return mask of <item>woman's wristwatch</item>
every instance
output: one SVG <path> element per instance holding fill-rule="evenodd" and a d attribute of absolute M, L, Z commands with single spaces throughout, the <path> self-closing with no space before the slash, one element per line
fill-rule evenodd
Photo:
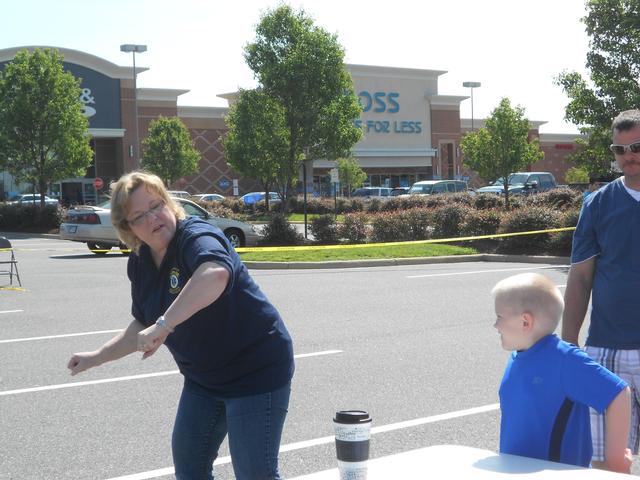
<path fill-rule="evenodd" d="M 174 329 L 169 326 L 166 322 L 164 315 L 162 315 L 156 320 L 155 324 L 159 326 L 172 333 L 174 332 Z"/>

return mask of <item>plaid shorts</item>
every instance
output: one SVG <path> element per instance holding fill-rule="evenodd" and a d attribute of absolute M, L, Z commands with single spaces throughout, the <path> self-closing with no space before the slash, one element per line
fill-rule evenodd
<path fill-rule="evenodd" d="M 631 422 L 628 443 L 628 447 L 634 455 L 638 454 L 639 447 L 640 411 L 640 350 L 620 350 L 598 347 L 586 346 L 585 351 L 591 358 L 622 378 L 629 386 L 631 390 Z M 604 414 L 600 414 L 590 408 L 591 429 L 593 448 L 593 461 L 604 461 Z"/>

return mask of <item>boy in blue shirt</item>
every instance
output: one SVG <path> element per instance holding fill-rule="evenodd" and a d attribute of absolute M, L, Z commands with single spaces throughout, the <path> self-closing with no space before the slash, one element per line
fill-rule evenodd
<path fill-rule="evenodd" d="M 501 411 L 500 452 L 588 467 L 592 456 L 589 407 L 606 414 L 605 469 L 629 474 L 632 454 L 626 447 L 629 432 L 630 390 L 624 381 L 591 359 L 576 346 L 563 341 L 553 333 L 561 319 L 564 306 L 563 297 L 553 282 L 539 274 L 525 273 L 502 280 L 492 290 L 497 318 L 494 326 L 500 335 L 503 348 L 512 351 L 499 390 Z"/>

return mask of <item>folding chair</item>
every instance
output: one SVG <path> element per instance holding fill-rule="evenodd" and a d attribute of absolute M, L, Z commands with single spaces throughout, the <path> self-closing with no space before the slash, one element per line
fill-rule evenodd
<path fill-rule="evenodd" d="M 0 275 L 8 275 L 10 280 L 9 285 L 13 285 L 13 277 L 16 277 L 20 287 L 21 287 L 21 282 L 18 271 L 17 262 L 11 242 L 5 237 L 0 236 L 0 265 L 9 265 L 9 270 L 0 270 Z M 10 258 L 6 260 L 3 258 L 7 258 L 10 252 Z"/>

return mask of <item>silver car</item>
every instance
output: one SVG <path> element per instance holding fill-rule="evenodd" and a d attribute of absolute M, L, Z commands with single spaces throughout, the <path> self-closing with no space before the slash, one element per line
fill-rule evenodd
<path fill-rule="evenodd" d="M 41 202 L 41 194 L 22 194 L 14 201 L 8 203 L 13 204 L 19 204 L 23 205 L 30 204 L 34 204 L 39 206 Z M 45 195 L 44 200 L 46 205 L 51 205 L 58 206 L 59 202 L 57 199 L 51 198 Z"/>
<path fill-rule="evenodd" d="M 111 222 L 110 213 L 110 205 L 108 201 L 98 206 L 82 206 L 69 209 L 59 229 L 59 235 L 61 239 L 86 243 L 89 249 L 95 254 L 105 254 L 114 247 L 124 249 L 128 248 L 121 243 Z M 188 216 L 196 216 L 216 226 L 221 229 L 234 247 L 256 246 L 261 236 L 253 225 L 231 219 L 215 217 L 193 202 L 182 198 L 173 198 L 176 202 L 182 206 Z"/>

